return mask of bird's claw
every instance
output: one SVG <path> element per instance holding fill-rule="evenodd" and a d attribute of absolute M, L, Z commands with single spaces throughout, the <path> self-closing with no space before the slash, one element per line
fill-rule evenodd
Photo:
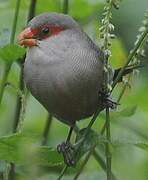
<path fill-rule="evenodd" d="M 117 105 L 120 105 L 118 103 L 109 98 L 106 98 L 103 104 L 104 108 L 107 108 L 116 109 Z"/>
<path fill-rule="evenodd" d="M 101 100 L 101 105 L 103 106 L 103 110 L 105 108 L 109 108 L 114 109 L 118 106 L 116 105 L 120 105 L 118 103 L 114 101 L 110 98 L 110 94 L 102 91 L 100 92 L 99 92 Z"/>
<path fill-rule="evenodd" d="M 74 157 L 74 149 L 73 145 L 69 142 L 64 142 L 62 143 L 57 146 L 57 150 L 58 152 L 63 154 L 65 164 L 67 164 L 69 166 L 74 166 L 76 162 L 75 161 L 73 157 Z"/>

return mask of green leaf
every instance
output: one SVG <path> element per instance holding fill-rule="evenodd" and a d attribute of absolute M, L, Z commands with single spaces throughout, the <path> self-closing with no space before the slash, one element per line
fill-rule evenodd
<path fill-rule="evenodd" d="M 107 142 L 109 143 L 111 152 L 117 147 L 121 147 L 126 145 L 127 146 L 129 145 L 136 146 L 144 150 L 148 150 L 148 143 L 145 143 L 134 140 L 129 141 L 121 139 L 116 139 L 118 140 L 113 139 L 110 141 L 107 140 L 106 137 L 101 135 L 97 133 L 93 130 L 89 130 L 89 132 L 88 132 L 86 137 L 85 135 L 87 130 L 86 128 L 82 129 L 81 129 L 77 135 L 76 140 L 76 144 L 74 145 L 75 149 L 75 153 L 74 156 L 77 162 L 85 153 L 86 153 L 96 147 L 96 145 L 101 145 L 103 147 Z M 85 137 L 85 140 L 84 138 Z"/>
<path fill-rule="evenodd" d="M 141 149 L 148 151 L 148 143 L 138 142 L 140 143 L 135 143 L 134 145 Z"/>
<path fill-rule="evenodd" d="M 25 49 L 17 45 L 16 45 L 9 44 L 5 46 L 0 48 L 0 58 L 6 62 L 7 63 L 11 63 L 18 60 L 19 59 L 23 57 L 25 53 Z"/>
<path fill-rule="evenodd" d="M 125 63 L 127 59 L 127 53 L 121 40 L 117 39 L 114 39 L 110 42 L 112 42 L 111 51 L 112 52 L 112 56 L 110 58 L 110 62 L 113 67 L 114 68 L 118 68 L 122 67 Z"/>
<path fill-rule="evenodd" d="M 36 164 L 46 166 L 55 166 L 60 164 L 63 163 L 63 158 L 55 149 L 47 147 L 39 146 L 35 145 L 35 139 L 37 139 L 37 136 L 28 135 L 20 134 L 13 134 L 13 135 L 1 137 L 0 140 L 0 160 L 5 160 L 9 162 L 12 162 L 16 164 Z"/>
<path fill-rule="evenodd" d="M 76 139 L 76 143 L 75 145 L 77 154 L 76 152 L 75 157 L 78 160 L 86 153 L 89 151 L 98 144 L 104 144 L 105 139 L 104 138 L 103 136 L 97 134 L 94 130 L 90 129 L 89 132 L 88 132 L 86 137 L 84 137 L 86 133 L 87 129 L 86 128 L 82 129 L 81 129 L 77 135 Z M 80 142 L 83 141 L 82 143 Z M 83 140 L 84 138 L 84 142 Z"/>
<path fill-rule="evenodd" d="M 49 147 L 39 147 L 36 149 L 37 151 L 35 163 L 40 165 L 47 166 L 52 166 L 50 167 L 56 166 L 62 164 L 63 164 L 63 156 L 58 153 L 57 150 Z"/>
<path fill-rule="evenodd" d="M 130 140 L 124 140 L 122 139 L 114 140 L 112 138 L 111 143 L 114 148 L 123 146 L 127 145 L 126 146 L 128 145 L 135 146 L 144 150 L 148 151 L 148 142 L 145 142 L 133 140 L 129 141 Z"/>
<path fill-rule="evenodd" d="M 88 17 L 93 16 L 95 19 L 95 13 L 93 12 L 98 12 L 99 8 L 100 10 L 103 4 L 103 2 L 99 1 L 99 2 L 97 1 L 95 2 L 83 0 L 72 0 L 71 3 L 71 7 L 73 7 L 69 9 L 69 14 L 73 16 L 73 17 L 82 21 L 83 22 L 84 22 L 86 18 L 88 23 Z M 83 12 L 82 10 L 83 8 Z"/>
<path fill-rule="evenodd" d="M 102 173 L 100 171 L 96 172 L 98 171 L 93 171 L 93 173 L 89 171 L 87 173 L 87 171 L 83 173 L 82 173 L 78 179 L 83 180 L 87 180 L 85 179 L 92 180 L 101 179 L 105 179 L 105 174 L 102 178 Z M 48 173 L 47 175 L 43 175 L 43 176 L 37 178 L 36 180 L 57 180 L 59 176 L 59 175 L 51 173 L 50 174 Z M 74 179 L 74 175 L 68 174 L 70 175 L 65 175 L 64 173 L 64 177 L 62 179 L 66 180 L 70 180 Z"/>
<path fill-rule="evenodd" d="M 120 111 L 115 112 L 111 112 L 111 114 L 110 112 L 111 118 L 118 119 L 124 117 L 130 117 L 134 115 L 137 109 L 137 108 L 136 104 L 135 106 L 131 106 L 124 109 Z"/>

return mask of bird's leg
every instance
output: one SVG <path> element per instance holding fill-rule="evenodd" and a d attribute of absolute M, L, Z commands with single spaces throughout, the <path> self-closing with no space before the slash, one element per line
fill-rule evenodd
<path fill-rule="evenodd" d="M 120 105 L 116 102 L 114 101 L 110 98 L 110 93 L 109 93 L 105 91 L 100 91 L 99 94 L 101 101 L 102 109 L 107 108 L 108 107 L 109 108 L 114 109 L 118 106 L 116 105 Z"/>
<path fill-rule="evenodd" d="M 73 158 L 74 151 L 74 147 L 73 146 L 70 142 L 71 137 L 74 126 L 71 126 L 67 137 L 66 141 L 62 143 L 57 146 L 57 150 L 58 152 L 63 154 L 64 159 L 65 163 L 69 166 L 71 166 L 75 165 L 75 162 Z"/>

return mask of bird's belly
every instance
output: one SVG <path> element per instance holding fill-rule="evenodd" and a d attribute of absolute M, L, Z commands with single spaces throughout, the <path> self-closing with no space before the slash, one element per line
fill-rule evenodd
<path fill-rule="evenodd" d="M 81 77 L 73 78 L 75 76 L 74 74 L 66 76 L 64 74 L 70 73 L 68 72 L 63 74 L 60 72 L 56 74 L 55 74 L 54 70 L 52 71 L 44 72 L 40 70 L 40 67 L 32 67 L 29 65 L 25 65 L 24 76 L 27 87 L 29 88 L 32 94 L 48 111 L 54 115 L 59 119 L 64 122 L 71 125 L 72 124 L 77 120 L 79 120 L 87 117 L 91 115 L 96 111 L 98 103 L 98 93 L 99 89 L 98 84 L 98 80 L 93 81 L 91 80 L 90 82 L 86 81 Z"/>

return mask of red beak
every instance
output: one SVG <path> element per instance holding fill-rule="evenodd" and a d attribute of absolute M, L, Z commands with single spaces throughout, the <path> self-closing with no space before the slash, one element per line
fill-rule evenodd
<path fill-rule="evenodd" d="M 27 28 L 20 33 L 17 37 L 18 41 L 19 39 L 19 43 L 22 47 L 23 45 L 26 46 L 36 46 L 37 45 L 37 41 L 34 37 L 34 33 L 30 27 Z"/>

